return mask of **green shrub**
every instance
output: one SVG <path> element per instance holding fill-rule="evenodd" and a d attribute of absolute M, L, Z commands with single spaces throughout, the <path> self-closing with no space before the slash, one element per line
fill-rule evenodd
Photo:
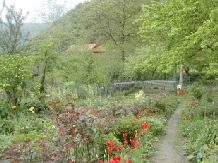
<path fill-rule="evenodd" d="M 197 99 L 200 100 L 202 97 L 204 92 L 204 88 L 198 83 L 195 83 L 188 88 L 189 93 Z"/>
<path fill-rule="evenodd" d="M 1 141 L 0 146 L 0 156 L 2 152 L 3 154 L 3 151 L 11 145 L 11 141 L 13 138 L 13 136 L 11 135 L 7 135 L 9 134 L 5 135 L 6 134 L 3 135 L 0 134 L 0 143 Z"/>
<path fill-rule="evenodd" d="M 160 100 L 161 101 L 156 101 L 155 103 L 155 107 L 159 109 L 164 112 L 166 111 L 166 103 L 165 102 Z"/>
<path fill-rule="evenodd" d="M 24 108 L 27 108 L 27 111 L 30 107 L 34 107 L 36 110 L 36 112 L 42 111 L 49 110 L 49 106 L 44 102 L 42 102 L 37 99 L 27 99 L 23 101 L 23 104 Z"/>
<path fill-rule="evenodd" d="M 111 123 L 109 127 L 111 132 L 114 133 L 115 136 L 122 142 L 124 141 L 123 134 L 123 133 L 127 133 L 127 139 L 130 140 L 132 138 L 134 138 L 136 130 L 138 132 L 142 131 L 141 130 L 141 122 L 140 120 L 135 118 L 135 116 L 131 115 L 130 116 L 126 116 L 118 118 L 114 121 L 116 122 L 112 124 Z"/>
<path fill-rule="evenodd" d="M 154 136 L 159 136 L 164 133 L 164 126 L 166 122 L 166 118 L 162 117 L 152 116 L 147 118 L 143 118 L 139 119 L 142 121 L 140 122 L 146 121 L 149 125 L 149 132 Z"/>
<path fill-rule="evenodd" d="M 203 120 L 183 120 L 180 127 L 180 131 L 181 135 L 185 138 L 186 142 L 184 147 L 190 159 L 195 162 L 202 160 L 205 158 L 208 159 L 209 156 L 208 152 L 210 148 L 208 147 L 212 147 L 214 144 L 216 136 L 217 138 L 218 132 L 218 125 L 217 121 L 209 119 L 205 119 Z M 212 152 L 210 155 L 213 155 Z"/>
<path fill-rule="evenodd" d="M 6 134 L 13 133 L 15 129 L 15 126 L 16 122 L 12 120 L 5 119 L 1 119 L 3 120 L 0 120 L 0 133 Z"/>

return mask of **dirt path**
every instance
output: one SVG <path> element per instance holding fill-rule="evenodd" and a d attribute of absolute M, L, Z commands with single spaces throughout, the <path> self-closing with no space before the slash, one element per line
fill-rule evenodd
<path fill-rule="evenodd" d="M 167 125 L 165 129 L 166 133 L 162 139 L 163 140 L 160 140 L 156 146 L 156 149 L 157 151 L 154 156 L 151 160 L 152 163 L 189 163 L 184 155 L 184 151 L 182 151 L 181 147 L 182 143 L 179 139 L 178 133 L 179 121 L 181 113 L 182 107 L 183 109 L 183 104 L 181 104 L 175 111 L 171 118 L 169 120 Z"/>

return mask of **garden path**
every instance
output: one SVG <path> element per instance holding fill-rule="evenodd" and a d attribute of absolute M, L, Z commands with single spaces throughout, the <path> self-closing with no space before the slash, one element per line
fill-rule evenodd
<path fill-rule="evenodd" d="M 159 141 L 155 148 L 157 150 L 151 160 L 152 163 L 188 163 L 188 161 L 186 157 L 184 156 L 184 152 L 181 147 L 182 145 L 182 143 L 179 137 L 178 132 L 179 124 L 179 120 L 181 116 L 181 110 L 183 109 L 184 103 L 183 101 L 175 111 L 174 113 L 168 121 L 168 122 L 165 129 L 166 135 L 163 136 L 162 140 Z"/>

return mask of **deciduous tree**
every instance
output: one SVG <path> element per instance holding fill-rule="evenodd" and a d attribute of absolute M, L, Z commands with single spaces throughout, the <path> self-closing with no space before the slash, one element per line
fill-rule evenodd
<path fill-rule="evenodd" d="M 139 0 L 135 1 L 129 0 L 92 0 L 87 7 L 87 13 L 84 14 L 84 25 L 88 32 L 87 36 L 89 42 L 96 42 L 109 45 L 114 49 L 118 50 L 121 57 L 124 62 L 127 54 L 133 49 L 140 44 L 140 40 L 139 42 L 137 35 L 138 26 L 134 22 L 138 16 L 141 11 L 142 5 L 147 1 L 143 0 Z"/>
<path fill-rule="evenodd" d="M 18 13 L 15 9 L 14 6 L 9 6 L 9 7 L 5 5 L 6 11 L 5 20 L 7 21 L 5 22 L 2 20 L 0 20 L 0 48 L 3 50 L 4 54 L 14 54 L 18 53 L 18 47 L 23 44 L 23 41 L 27 39 L 28 33 L 24 34 L 23 32 L 22 34 L 21 28 L 25 19 L 26 19 L 27 15 L 23 16 L 22 10 L 21 9 Z"/>
<path fill-rule="evenodd" d="M 177 65 L 183 64 L 184 69 L 187 74 L 192 70 L 203 72 L 212 73 L 218 73 L 217 58 L 217 48 L 218 36 L 217 38 L 218 31 L 217 24 L 216 26 L 218 20 L 215 16 L 218 12 L 217 0 L 205 1 L 207 0 L 171 0 L 164 3 L 153 3 L 150 5 L 144 6 L 142 15 L 139 21 L 141 22 L 140 34 L 142 39 L 148 44 L 152 44 L 154 45 L 161 42 L 166 52 L 162 54 L 162 59 L 165 64 L 168 71 L 172 71 L 175 67 Z"/>

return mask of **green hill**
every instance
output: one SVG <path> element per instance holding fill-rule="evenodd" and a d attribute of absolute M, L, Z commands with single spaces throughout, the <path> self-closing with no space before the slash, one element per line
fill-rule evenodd
<path fill-rule="evenodd" d="M 65 51 L 70 45 L 77 44 L 90 44 L 94 43 L 107 45 L 114 49 L 118 49 L 124 53 L 130 50 L 130 43 L 134 50 L 139 44 L 138 36 L 137 34 L 138 30 L 138 26 L 134 22 L 139 16 L 144 1 L 140 0 L 136 2 L 128 1 L 124 3 L 120 1 L 114 1 L 105 0 L 103 1 L 93 0 L 90 2 L 81 3 L 54 22 L 47 28 L 43 31 L 35 38 L 31 40 L 29 46 L 36 50 L 40 45 L 38 44 L 43 44 L 48 38 L 52 38 L 58 41 L 58 52 Z"/>

